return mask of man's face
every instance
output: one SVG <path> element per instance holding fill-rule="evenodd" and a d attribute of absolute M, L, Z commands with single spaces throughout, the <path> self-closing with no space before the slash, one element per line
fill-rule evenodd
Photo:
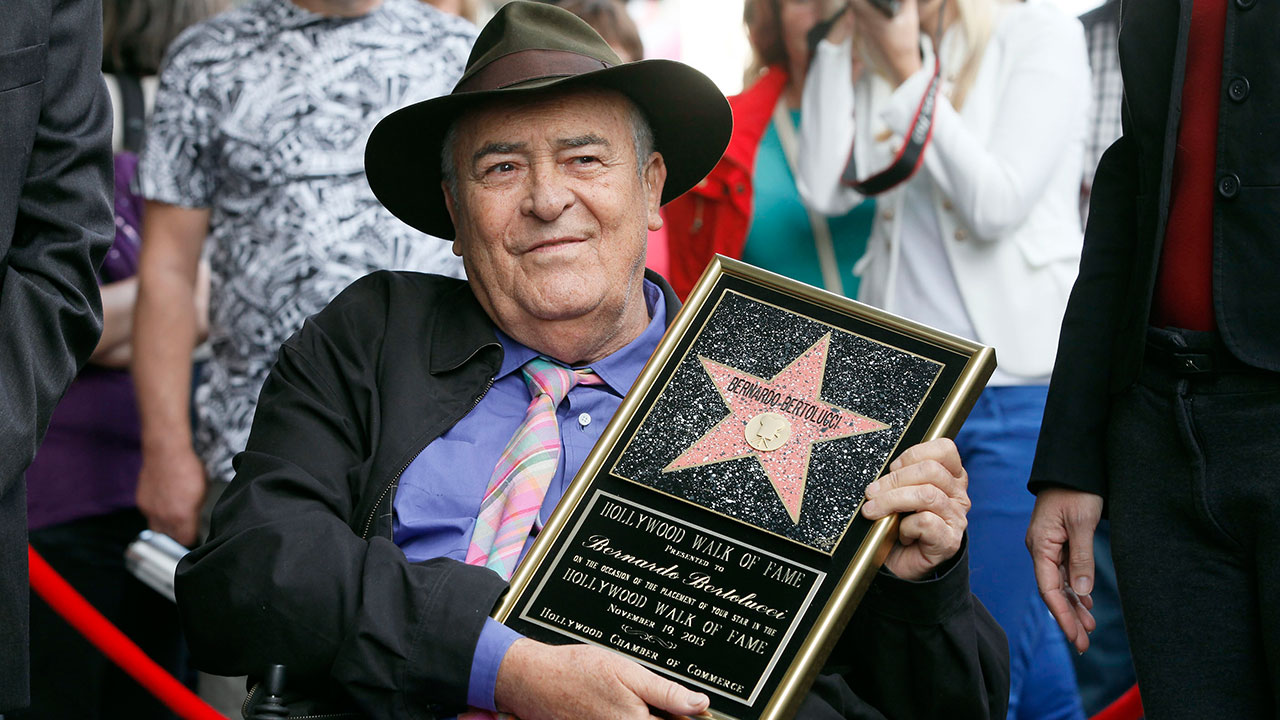
<path fill-rule="evenodd" d="M 634 328 L 637 310 L 643 310 L 642 279 L 648 230 L 662 227 L 658 209 L 666 170 L 660 155 L 653 153 L 638 168 L 629 103 L 620 93 L 587 90 L 514 103 L 509 101 L 472 111 L 458 119 L 453 154 L 457 177 L 456 197 L 445 186 L 446 200 L 457 234 L 453 250 L 463 258 L 469 280 L 481 304 L 503 330 L 524 342 L 534 328 L 540 332 L 562 321 L 572 321 L 580 334 L 585 327 L 598 338 Z"/>

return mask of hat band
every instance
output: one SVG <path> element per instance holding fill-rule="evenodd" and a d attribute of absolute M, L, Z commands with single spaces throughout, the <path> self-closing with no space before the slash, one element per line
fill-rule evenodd
<path fill-rule="evenodd" d="M 463 80 L 453 90 L 454 94 L 469 92 L 499 89 L 533 80 L 577 75 L 612 67 L 610 63 L 589 56 L 567 51 L 544 49 L 528 49 L 511 53 L 493 61 L 470 77 Z"/>

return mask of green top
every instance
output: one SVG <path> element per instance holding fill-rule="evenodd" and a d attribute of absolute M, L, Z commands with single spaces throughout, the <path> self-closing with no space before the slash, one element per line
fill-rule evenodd
<path fill-rule="evenodd" d="M 754 178 L 754 205 L 742 259 L 746 262 L 817 287 L 823 287 L 821 269 L 809 219 L 799 194 L 775 127 L 771 121 L 757 151 Z M 836 258 L 846 297 L 856 297 L 859 280 L 852 272 L 853 266 L 864 253 L 870 233 L 875 211 L 875 200 L 868 199 L 843 216 L 826 219 L 830 228 Z M 792 110 L 793 126 L 799 127 L 800 111 Z"/>

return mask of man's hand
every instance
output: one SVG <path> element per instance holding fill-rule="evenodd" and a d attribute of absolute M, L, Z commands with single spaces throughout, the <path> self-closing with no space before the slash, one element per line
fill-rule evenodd
<path fill-rule="evenodd" d="M 1063 488 L 1049 488 L 1039 491 L 1026 537 L 1026 545 L 1031 555 L 1040 595 L 1060 626 L 1069 642 L 1082 654 L 1089 646 L 1088 634 L 1096 628 L 1096 622 L 1090 612 L 1093 605 L 1090 595 L 1094 580 L 1093 536 L 1101 515 L 1104 499 L 1093 493 Z"/>
<path fill-rule="evenodd" d="M 968 478 L 953 440 L 942 438 L 911 447 L 890 465 L 890 472 L 868 486 L 861 514 L 871 520 L 877 520 L 894 513 L 902 513 L 898 539 L 884 565 L 902 579 L 917 580 L 924 578 L 938 565 L 954 556 L 960 548 L 967 525 L 967 512 L 971 505 L 967 492 Z"/>
<path fill-rule="evenodd" d="M 138 508 L 147 519 L 149 528 L 166 534 L 185 546 L 193 547 L 198 537 L 200 511 L 206 493 L 206 480 L 202 464 L 190 448 L 170 451 L 144 451 L 136 495 Z"/>
<path fill-rule="evenodd" d="M 495 701 L 499 711 L 512 713 L 522 720 L 591 720 L 595 718 L 608 718 L 612 720 L 653 718 L 655 714 L 650 708 L 675 715 L 694 715 L 706 710 L 710 702 L 706 695 L 688 690 L 649 671 L 616 653 L 587 645 L 552 646 L 527 639 L 519 639 L 511 646 L 500 665 L 495 690 Z"/>

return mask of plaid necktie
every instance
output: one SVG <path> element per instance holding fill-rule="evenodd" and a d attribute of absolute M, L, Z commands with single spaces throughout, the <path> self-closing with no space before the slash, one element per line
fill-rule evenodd
<path fill-rule="evenodd" d="M 488 485 L 465 560 L 469 564 L 485 566 L 495 571 L 505 580 L 510 580 L 557 468 L 561 452 L 561 444 L 556 408 L 575 385 L 602 385 L 600 378 L 589 370 L 572 371 L 541 356 L 526 363 L 521 370 L 532 399 L 523 421 L 501 454 Z"/>

